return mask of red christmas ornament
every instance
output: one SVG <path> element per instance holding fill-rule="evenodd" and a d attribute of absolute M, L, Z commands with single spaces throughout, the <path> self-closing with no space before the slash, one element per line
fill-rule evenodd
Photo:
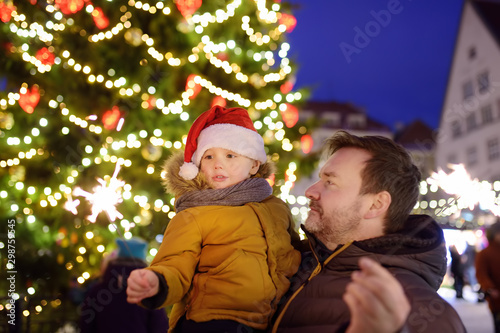
<path fill-rule="evenodd" d="M 176 5 L 181 14 L 186 18 L 186 17 L 190 16 L 195 13 L 202 3 L 202 0 L 176 0 Z"/>
<path fill-rule="evenodd" d="M 290 128 L 294 126 L 297 122 L 299 118 L 298 110 L 294 105 L 287 103 L 285 103 L 286 107 L 286 109 L 281 111 L 281 115 L 284 122 L 287 127 Z"/>
<path fill-rule="evenodd" d="M 28 89 L 27 88 L 25 92 L 20 92 L 19 104 L 20 106 L 26 113 L 31 114 L 33 113 L 35 108 L 39 102 L 40 98 L 39 90 L 37 85 L 34 85 L 31 89 L 32 90 Z"/>
<path fill-rule="evenodd" d="M 105 129 L 110 130 L 116 128 L 121 116 L 121 112 L 117 106 L 113 106 L 112 109 L 107 111 L 103 114 L 102 119 L 103 125 Z"/>
<path fill-rule="evenodd" d="M 219 96 L 216 96 L 212 99 L 211 106 L 212 107 L 216 105 L 223 106 L 221 107 L 226 107 L 227 103 L 225 99 L 223 97 Z"/>
<path fill-rule="evenodd" d="M 266 179 L 271 187 L 274 186 L 275 182 L 275 175 L 274 173 L 272 174 L 267 178 Z"/>
<path fill-rule="evenodd" d="M 107 28 L 109 24 L 109 20 L 105 15 L 102 9 L 100 8 L 95 8 L 92 13 L 92 17 L 97 27 L 102 30 L 103 29 Z"/>
<path fill-rule="evenodd" d="M 53 53 L 48 50 L 49 49 L 45 47 L 41 49 L 36 53 L 36 59 L 40 61 L 42 64 L 47 65 L 53 65 L 55 60 L 55 57 Z"/>
<path fill-rule="evenodd" d="M 301 136 L 301 149 L 304 154 L 308 154 L 311 151 L 314 144 L 314 142 L 313 138 L 308 134 Z"/>
<path fill-rule="evenodd" d="M 81 10 L 85 4 L 85 0 L 55 0 L 55 3 L 59 8 L 63 14 L 68 15 L 73 14 Z"/>
<path fill-rule="evenodd" d="M 227 61 L 229 59 L 229 55 L 225 52 L 220 52 L 222 53 L 218 53 L 216 56 L 219 60 L 223 61 Z"/>
<path fill-rule="evenodd" d="M 11 4 L 7 4 L 3 2 L 0 2 L 0 20 L 5 23 L 6 23 L 10 20 L 12 16 L 12 12 L 16 10 L 16 8 L 15 6 Z"/>
<path fill-rule="evenodd" d="M 13 53 L 13 46 L 14 46 L 12 42 L 7 42 L 1 45 L 3 46 L 3 47 L 7 53 Z"/>
<path fill-rule="evenodd" d="M 280 19 L 279 18 L 279 23 L 285 25 L 286 27 L 286 31 L 289 32 L 293 31 L 297 23 L 297 22 L 296 18 L 292 15 L 290 14 L 282 13 Z"/>
<path fill-rule="evenodd" d="M 283 94 L 287 94 L 289 92 L 293 89 L 294 83 L 291 81 L 287 81 L 280 86 L 280 90 Z"/>
<path fill-rule="evenodd" d="M 156 98 L 151 96 L 146 102 L 147 104 L 147 109 L 150 110 L 151 110 L 156 107 Z"/>
<path fill-rule="evenodd" d="M 190 89 L 194 90 L 193 91 L 193 94 L 188 98 L 193 99 L 198 95 L 198 94 L 201 90 L 201 85 L 197 83 L 195 83 L 194 79 L 196 76 L 196 74 L 190 74 L 187 79 L 186 82 L 185 90 L 187 91 Z"/>

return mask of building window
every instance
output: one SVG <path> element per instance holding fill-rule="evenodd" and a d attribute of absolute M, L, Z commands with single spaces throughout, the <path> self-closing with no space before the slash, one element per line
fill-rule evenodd
<path fill-rule="evenodd" d="M 487 71 L 478 75 L 478 85 L 479 91 L 480 93 L 484 93 L 488 91 L 489 89 L 490 84 L 489 79 L 489 72 Z"/>
<path fill-rule="evenodd" d="M 349 129 L 350 128 L 362 128 L 366 127 L 366 116 L 362 114 L 352 114 L 347 116 L 347 121 Z"/>
<path fill-rule="evenodd" d="M 469 59 L 471 60 L 475 58 L 476 56 L 476 49 L 475 47 L 471 47 L 469 50 Z"/>
<path fill-rule="evenodd" d="M 472 81 L 467 81 L 463 86 L 463 99 L 465 100 L 469 98 L 473 97 L 474 93 L 474 89 Z"/>
<path fill-rule="evenodd" d="M 484 106 L 481 110 L 482 124 L 485 125 L 486 125 L 493 122 L 493 113 L 491 105 L 486 105 L 488 106 Z"/>
<path fill-rule="evenodd" d="M 341 114 L 337 112 L 329 112 L 327 113 L 323 113 L 321 116 L 324 121 L 324 125 L 330 127 L 334 127 L 338 128 L 341 127 Z"/>
<path fill-rule="evenodd" d="M 487 145 L 488 157 L 490 161 L 497 160 L 499 157 L 500 159 L 500 147 L 498 138 L 494 138 L 487 141 Z"/>
<path fill-rule="evenodd" d="M 455 138 L 460 137 L 462 133 L 460 123 L 459 121 L 453 121 L 451 124 L 452 137 Z"/>
<path fill-rule="evenodd" d="M 466 152 L 467 164 L 467 165 L 472 166 L 478 163 L 478 156 L 476 147 L 469 147 Z"/>
<path fill-rule="evenodd" d="M 473 112 L 466 116 L 466 124 L 467 130 L 468 132 L 472 131 L 477 128 L 476 114 Z"/>

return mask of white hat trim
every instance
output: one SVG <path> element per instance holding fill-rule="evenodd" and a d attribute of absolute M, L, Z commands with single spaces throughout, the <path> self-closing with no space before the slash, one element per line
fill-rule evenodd
<path fill-rule="evenodd" d="M 239 154 L 264 163 L 268 160 L 265 152 L 263 139 L 259 133 L 241 126 L 232 124 L 223 123 L 221 124 L 214 124 L 202 130 L 198 137 L 197 144 L 197 148 L 193 155 L 192 160 L 198 168 L 200 165 L 201 159 L 206 150 L 214 147 L 227 149 Z"/>

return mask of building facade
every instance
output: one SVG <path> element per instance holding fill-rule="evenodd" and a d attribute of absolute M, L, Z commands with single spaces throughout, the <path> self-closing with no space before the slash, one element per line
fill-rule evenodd
<path fill-rule="evenodd" d="M 449 164 L 464 164 L 471 177 L 490 182 L 500 179 L 500 1 L 472 0 L 465 0 L 456 40 L 452 63 L 449 74 L 441 116 L 435 158 L 437 167 L 449 173 Z"/>

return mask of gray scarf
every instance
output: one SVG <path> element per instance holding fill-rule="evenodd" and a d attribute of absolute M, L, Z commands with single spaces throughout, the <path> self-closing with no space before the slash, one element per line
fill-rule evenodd
<path fill-rule="evenodd" d="M 176 200 L 175 205 L 176 212 L 178 213 L 183 210 L 191 207 L 217 205 L 228 206 L 239 206 L 251 202 L 260 202 L 272 194 L 272 189 L 268 182 L 262 178 L 250 178 L 235 185 L 221 189 L 211 189 L 189 192 L 181 196 Z"/>

